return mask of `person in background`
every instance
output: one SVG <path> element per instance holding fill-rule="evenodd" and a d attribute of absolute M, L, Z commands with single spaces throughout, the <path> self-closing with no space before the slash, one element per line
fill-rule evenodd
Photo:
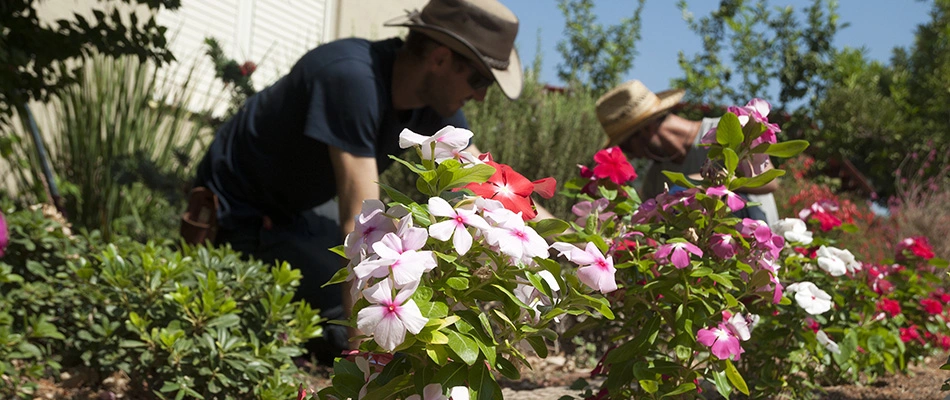
<path fill-rule="evenodd" d="M 672 187 L 672 183 L 662 174 L 663 170 L 678 172 L 695 179 L 707 160 L 708 148 L 699 146 L 703 135 L 718 125 L 719 118 L 704 118 L 697 122 L 669 112 L 681 100 L 685 93 L 682 89 L 654 93 L 636 79 L 615 87 L 599 98 L 596 103 L 597 116 L 607 136 L 605 147 L 619 146 L 628 157 L 653 160 L 644 178 L 640 193 L 643 198 L 652 198 Z M 772 193 L 778 188 L 778 182 L 774 180 L 768 184 L 755 188 L 744 188 L 740 193 L 748 202 L 759 203 L 759 206 L 746 207 L 736 212 L 737 216 L 761 220 L 771 224 L 779 219 L 776 205 Z M 762 157 L 755 167 L 747 165 L 740 166 L 738 173 L 745 176 L 752 176 L 772 167 L 767 157 Z"/>
<path fill-rule="evenodd" d="M 517 100 L 522 88 L 522 66 L 514 45 L 519 23 L 514 13 L 496 0 L 432 0 L 422 9 L 390 21 L 385 25 L 408 27 L 408 37 L 374 41 L 351 38 L 326 43 L 306 53 L 284 77 L 246 101 L 242 108 L 216 132 L 216 136 L 199 165 L 189 208 L 183 217 L 182 233 L 187 242 L 227 243 L 244 254 L 266 262 L 287 261 L 304 275 L 296 296 L 319 308 L 326 319 L 346 319 L 353 304 L 347 288 L 336 285 L 321 288 L 346 262 L 327 249 L 340 245 L 351 230 L 364 200 L 379 199 L 378 176 L 393 162 L 388 156 L 401 154 L 398 136 L 404 128 L 428 136 L 447 126 L 469 128 L 461 109 L 468 100 L 482 101 L 489 86 L 496 83 L 508 98 Z M 309 351 L 324 363 L 356 344 L 348 341 L 357 332 L 338 325 L 327 324 L 322 338 L 308 344 Z M 478 156 L 479 150 L 470 143 L 466 151 Z"/>

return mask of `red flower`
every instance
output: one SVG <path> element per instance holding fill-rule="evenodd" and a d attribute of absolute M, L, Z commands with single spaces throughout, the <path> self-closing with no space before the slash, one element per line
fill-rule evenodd
<path fill-rule="evenodd" d="M 897 250 L 897 260 L 906 260 L 911 255 L 912 255 L 923 260 L 929 260 L 935 257 L 935 255 L 927 238 L 923 236 L 917 236 L 915 237 L 907 238 L 898 243 Z"/>
<path fill-rule="evenodd" d="M 816 254 L 818 247 L 807 248 L 803 247 L 794 247 L 794 251 L 806 257 L 813 259 L 816 257 Z"/>
<path fill-rule="evenodd" d="M 809 329 L 816 333 L 820 330 L 820 324 L 815 320 L 811 318 L 806 318 L 806 325 L 807 323 Z"/>
<path fill-rule="evenodd" d="M 240 66 L 240 71 L 241 75 L 246 77 L 249 76 L 256 71 L 257 66 L 254 62 L 250 61 L 247 61 Z"/>
<path fill-rule="evenodd" d="M 495 168 L 496 172 L 484 183 L 471 183 L 463 187 L 472 191 L 476 195 L 484 198 L 498 200 L 508 209 L 516 213 L 521 212 L 525 221 L 533 219 L 537 216 L 531 196 L 532 192 L 536 192 L 545 198 L 553 197 L 556 186 L 556 181 L 549 177 L 532 182 L 507 165 L 494 162 L 490 154 L 486 153 L 478 157 L 485 163 Z"/>
<path fill-rule="evenodd" d="M 878 310 L 888 313 L 892 317 L 897 315 L 901 313 L 901 308 L 899 302 L 895 300 L 886 298 L 881 298 L 877 304 Z"/>
<path fill-rule="evenodd" d="M 920 334 L 917 330 L 917 325 L 912 325 L 908 328 L 899 328 L 900 337 L 902 341 L 906 343 L 915 340 L 923 344 L 923 340 L 920 335 Z"/>
<path fill-rule="evenodd" d="M 820 224 L 820 229 L 824 232 L 830 231 L 833 228 L 841 225 L 842 221 L 833 215 L 829 213 L 825 212 L 817 212 L 812 215 L 812 219 L 817 220 Z"/>
<path fill-rule="evenodd" d="M 597 163 L 593 171 L 595 177 L 600 178 L 607 178 L 618 185 L 622 185 L 636 178 L 637 174 L 619 147 L 611 147 L 611 148 L 600 150 L 594 156 L 594 161 Z"/>
<path fill-rule="evenodd" d="M 944 351 L 946 351 L 950 350 L 950 336 L 938 336 L 935 341 L 937 345 L 941 347 Z"/>
<path fill-rule="evenodd" d="M 943 308 L 942 304 L 938 301 L 930 298 L 921 300 L 920 304 L 928 314 L 934 315 L 938 315 L 943 312 Z"/>

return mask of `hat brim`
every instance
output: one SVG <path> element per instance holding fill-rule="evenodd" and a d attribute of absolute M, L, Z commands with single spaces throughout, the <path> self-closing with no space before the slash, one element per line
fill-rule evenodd
<path fill-rule="evenodd" d="M 517 51 L 513 46 L 509 56 L 507 69 L 499 69 L 493 68 L 485 61 L 480 52 L 466 40 L 452 32 L 440 27 L 426 24 L 419 19 L 409 15 L 395 18 L 384 23 L 384 26 L 400 26 L 418 30 L 437 42 L 446 46 L 470 60 L 475 61 L 479 64 L 481 73 L 489 72 L 504 94 L 511 100 L 516 100 L 520 95 L 523 85 L 523 76 L 522 65 Z"/>
<path fill-rule="evenodd" d="M 656 93 L 658 100 L 653 108 L 650 112 L 644 113 L 642 117 L 635 120 L 631 120 L 628 124 L 616 129 L 622 129 L 623 133 L 608 137 L 603 147 L 607 148 L 616 146 L 625 141 L 634 133 L 671 109 L 681 101 L 685 94 L 685 90 L 681 89 L 674 89 Z"/>

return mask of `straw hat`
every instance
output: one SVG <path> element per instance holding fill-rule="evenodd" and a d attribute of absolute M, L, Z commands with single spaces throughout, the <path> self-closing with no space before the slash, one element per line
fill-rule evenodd
<path fill-rule="evenodd" d="M 386 26 L 404 26 L 421 32 L 469 59 L 479 63 L 483 73 L 490 72 L 506 96 L 513 100 L 519 97 L 523 84 L 522 66 L 514 44 L 519 24 L 517 17 L 507 8 L 496 0 L 432 0 L 420 11 L 409 11 L 406 16 L 396 18 L 385 23 Z"/>
<path fill-rule="evenodd" d="M 624 83 L 612 89 L 597 100 L 596 105 L 596 114 L 607 136 L 607 140 L 604 147 L 613 147 L 623 142 L 632 134 L 647 124 L 655 117 L 662 115 L 676 105 L 683 98 L 685 91 L 681 89 L 663 91 L 655 94 L 648 89 L 639 80 L 633 80 Z"/>

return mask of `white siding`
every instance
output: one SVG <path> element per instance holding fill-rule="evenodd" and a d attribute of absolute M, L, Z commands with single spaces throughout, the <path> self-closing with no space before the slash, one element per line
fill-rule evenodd
<path fill-rule="evenodd" d="M 265 87 L 290 70 L 293 64 L 307 51 L 325 41 L 325 33 L 331 30 L 328 23 L 332 17 L 334 0 L 183 0 L 181 8 L 173 12 L 164 10 L 158 14 L 158 23 L 169 28 L 170 46 L 178 61 L 161 71 L 179 85 L 186 81 L 190 69 L 194 67 L 190 86 L 194 92 L 190 108 L 197 111 L 212 108 L 217 116 L 226 109 L 230 94 L 215 77 L 211 59 L 205 55 L 206 48 L 204 41 L 206 37 L 213 37 L 218 40 L 226 56 L 239 62 L 252 61 L 259 65 L 253 76 L 254 85 L 258 89 Z"/>

